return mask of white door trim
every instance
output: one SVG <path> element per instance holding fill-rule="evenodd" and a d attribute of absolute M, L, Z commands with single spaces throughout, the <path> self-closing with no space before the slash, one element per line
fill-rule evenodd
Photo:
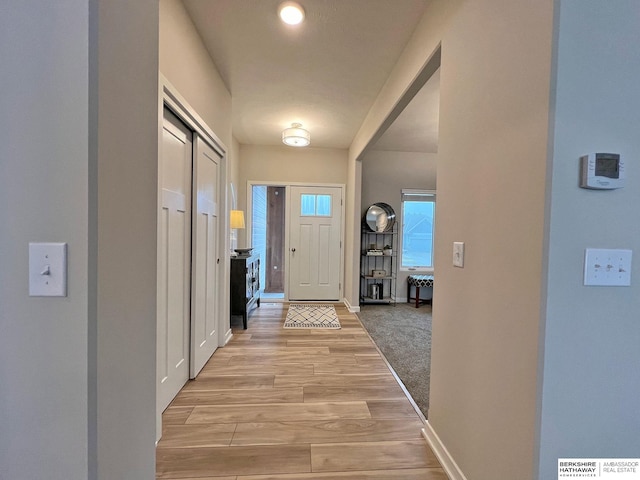
<path fill-rule="evenodd" d="M 340 239 L 342 248 L 340 249 L 339 298 L 344 298 L 344 272 L 345 258 L 346 200 L 345 196 L 346 188 L 346 184 L 332 183 L 318 183 L 282 181 L 270 181 L 248 180 L 246 190 L 247 219 L 246 224 L 246 236 L 247 246 L 249 246 L 252 236 L 252 227 L 251 222 L 253 205 L 252 204 L 252 190 L 253 186 L 274 186 L 285 187 L 285 247 L 285 251 L 289 252 L 290 247 L 289 243 L 290 227 L 289 223 L 291 200 L 291 187 L 295 186 L 310 187 L 332 187 L 341 189 L 341 230 Z M 289 301 L 289 267 L 285 268 L 284 284 L 285 296 L 284 301 Z"/>
<path fill-rule="evenodd" d="M 227 148 L 224 144 L 207 125 L 206 123 L 180 94 L 174 86 L 160 73 L 160 91 L 162 95 L 161 102 L 167 105 L 174 113 L 180 117 L 183 122 L 197 133 L 213 148 L 221 155 L 226 155 Z"/>

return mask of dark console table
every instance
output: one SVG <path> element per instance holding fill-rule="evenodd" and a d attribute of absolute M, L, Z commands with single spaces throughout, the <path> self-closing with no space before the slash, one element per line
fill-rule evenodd
<path fill-rule="evenodd" d="M 259 280 L 260 274 L 260 259 L 258 254 L 233 257 L 231 259 L 231 315 L 242 315 L 244 329 L 247 329 L 247 319 L 251 310 L 260 306 L 260 295 L 259 297 L 260 284 Z"/>

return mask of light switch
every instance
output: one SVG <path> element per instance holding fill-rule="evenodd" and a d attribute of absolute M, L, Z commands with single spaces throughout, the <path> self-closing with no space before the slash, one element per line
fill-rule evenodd
<path fill-rule="evenodd" d="M 464 242 L 453 242 L 453 266 L 458 267 L 464 267 Z"/>
<path fill-rule="evenodd" d="M 630 286 L 631 282 L 631 270 L 632 250 L 616 249 L 599 249 L 587 248 L 585 252 L 584 285 L 589 286 Z"/>
<path fill-rule="evenodd" d="M 66 296 L 67 262 L 66 254 L 67 248 L 67 243 L 29 243 L 29 296 Z"/>

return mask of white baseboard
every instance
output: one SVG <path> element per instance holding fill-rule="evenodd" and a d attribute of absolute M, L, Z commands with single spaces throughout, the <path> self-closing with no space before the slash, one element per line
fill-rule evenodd
<path fill-rule="evenodd" d="M 360 306 L 352 306 L 345 297 L 343 300 L 343 301 L 349 312 L 354 313 L 356 313 L 360 311 Z"/>
<path fill-rule="evenodd" d="M 443 469 L 450 480 L 467 480 L 467 479 L 435 431 L 427 421 L 425 424 L 425 428 L 422 429 L 422 434 L 428 444 L 431 448 L 441 464 Z"/>
<path fill-rule="evenodd" d="M 224 341 L 222 346 L 226 346 L 226 345 L 233 337 L 232 329 L 229 329 L 226 333 L 224 337 Z"/>

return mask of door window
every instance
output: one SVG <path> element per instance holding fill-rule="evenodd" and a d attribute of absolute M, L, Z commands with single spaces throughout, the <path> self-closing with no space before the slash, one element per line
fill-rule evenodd
<path fill-rule="evenodd" d="M 301 194 L 301 216 L 311 216 L 330 217 L 331 215 L 332 203 L 331 205 L 332 195 L 314 194 Z"/>

